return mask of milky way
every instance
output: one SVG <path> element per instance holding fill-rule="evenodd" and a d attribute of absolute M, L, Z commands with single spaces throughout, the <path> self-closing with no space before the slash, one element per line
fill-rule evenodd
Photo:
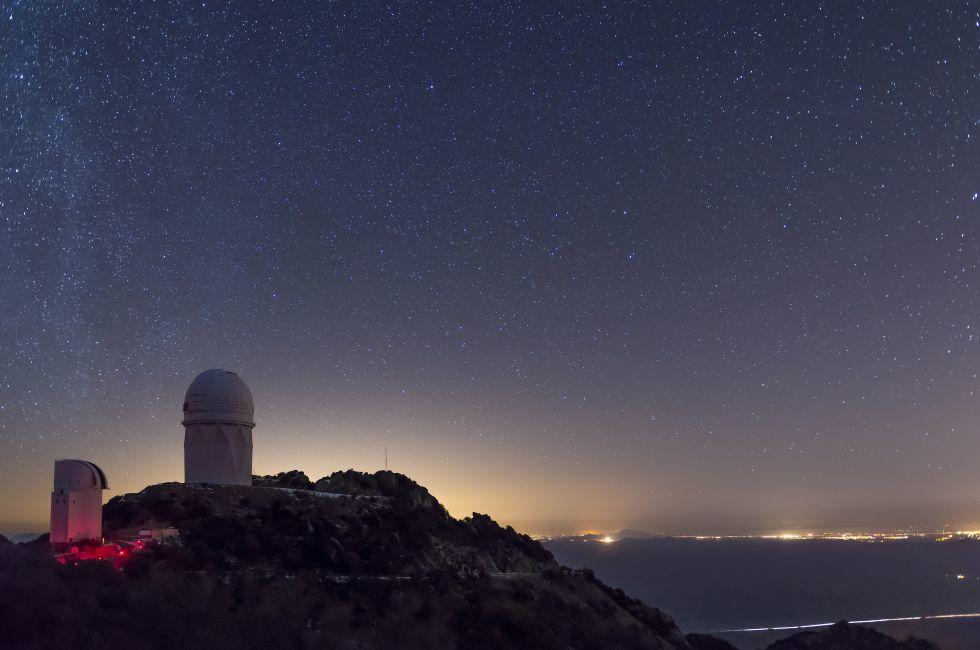
<path fill-rule="evenodd" d="M 980 523 L 980 349 L 978 87 L 980 17 L 972 3 L 664 3 L 649 7 L 610 3 L 162 3 L 4 2 L 0 20 L 0 522 L 44 521 L 53 458 L 79 456 L 102 464 L 116 492 L 181 477 L 180 405 L 185 387 L 200 369 L 226 366 L 245 377 L 257 399 L 256 471 L 304 468 L 314 479 L 338 468 L 378 469 L 388 444 L 393 466 L 425 483 L 458 514 L 476 509 L 535 530 L 626 524 L 686 532 L 826 525 Z"/>

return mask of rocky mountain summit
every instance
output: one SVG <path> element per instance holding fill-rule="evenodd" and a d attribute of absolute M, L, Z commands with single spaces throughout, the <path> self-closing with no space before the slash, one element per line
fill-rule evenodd
<path fill-rule="evenodd" d="M 173 526 L 181 532 L 182 548 L 174 554 L 195 567 L 219 572 L 241 567 L 270 571 L 314 572 L 321 576 L 423 577 L 439 573 L 462 576 L 512 573 L 535 574 L 559 568 L 550 553 L 534 541 L 509 527 L 501 528 L 487 516 L 477 514 L 461 520 L 454 519 L 426 489 L 405 476 L 386 471 L 371 475 L 352 471 L 339 472 L 313 483 L 300 471 L 256 478 L 253 487 L 191 485 L 174 482 L 151 486 L 138 493 L 115 497 L 104 508 L 107 535 L 119 537 L 138 529 Z"/>
<path fill-rule="evenodd" d="M 682 634 L 669 616 L 597 580 L 591 571 L 564 569 L 541 544 L 478 513 L 457 521 L 424 487 L 394 472 L 338 472 L 314 482 L 300 471 L 254 478 L 252 487 L 164 483 L 113 498 L 103 509 L 107 537 L 123 541 L 148 530 L 169 530 L 175 534 L 132 555 L 118 571 L 106 562 L 82 562 L 77 566 L 57 565 L 39 543 L 3 546 L 0 556 L 0 648 L 218 648 L 328 648 L 593 649 L 720 650 L 733 647 L 711 636 Z M 930 645 L 886 645 L 898 643 L 879 634 L 879 645 L 852 646 L 864 650 L 926 650 Z M 822 645 L 781 645 L 772 650 L 828 650 L 850 646 Z M 863 640 L 879 633 L 862 630 Z"/>
<path fill-rule="evenodd" d="M 288 608 L 283 619 L 302 621 L 294 627 L 277 625 L 293 647 L 508 648 L 689 648 L 680 631 L 668 616 L 599 582 L 591 572 L 563 569 L 539 543 L 478 513 L 458 521 L 424 488 L 407 477 L 391 472 L 338 472 L 314 482 L 300 471 L 254 478 L 252 487 L 164 483 L 112 499 L 103 509 L 107 535 L 121 539 L 147 529 L 176 528 L 180 541 L 151 547 L 124 570 L 127 575 L 192 575 L 225 587 L 251 607 Z M 270 631 L 241 640 L 247 648 Z M 277 647 L 283 640 L 265 639 L 263 647 Z M 226 614 L 236 616 L 249 610 L 239 605 Z M 177 645 L 193 646 L 193 638 L 183 637 Z M 281 594 L 302 592 L 282 602 Z"/>

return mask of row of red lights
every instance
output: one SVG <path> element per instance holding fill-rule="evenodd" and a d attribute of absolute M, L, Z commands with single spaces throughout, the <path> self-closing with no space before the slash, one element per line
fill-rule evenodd
<path fill-rule="evenodd" d="M 76 566 L 83 561 L 112 561 L 116 569 L 121 569 L 124 562 L 129 557 L 129 552 L 126 548 L 122 548 L 119 543 L 111 543 L 92 548 L 82 548 L 78 546 L 72 546 L 69 552 L 55 555 L 55 559 L 62 564 L 71 564 Z M 145 545 L 141 539 L 132 543 L 132 552 L 144 551 Z"/>

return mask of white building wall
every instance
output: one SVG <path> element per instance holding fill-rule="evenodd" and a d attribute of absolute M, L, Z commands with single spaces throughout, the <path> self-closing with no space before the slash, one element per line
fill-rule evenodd
<path fill-rule="evenodd" d="M 250 486 L 252 481 L 252 427 L 244 424 L 220 423 L 185 423 L 184 457 L 185 461 L 185 482 Z"/>

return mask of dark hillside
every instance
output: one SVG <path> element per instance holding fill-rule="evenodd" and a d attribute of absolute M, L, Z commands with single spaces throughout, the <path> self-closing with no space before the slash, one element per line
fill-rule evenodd
<path fill-rule="evenodd" d="M 0 546 L 0 649 L 73 647 L 78 650 L 125 647 L 130 650 L 217 648 L 387 648 L 593 650 L 616 648 L 660 650 L 719 650 L 727 646 L 701 634 L 685 638 L 669 616 L 598 581 L 590 571 L 562 569 L 539 543 L 478 513 L 458 521 L 423 487 L 399 473 L 339 472 L 312 483 L 301 471 L 256 478 L 254 487 L 162 484 L 112 499 L 104 509 L 107 536 L 117 540 L 130 538 L 141 529 L 176 528 L 177 536 L 136 553 L 116 570 L 109 562 L 83 561 L 76 566 L 57 564 L 45 542 Z M 895 645 L 887 636 L 852 632 L 871 641 L 862 650 L 923 650 L 929 646 Z M 772 650 L 828 650 L 850 646 L 808 645 L 821 636 L 799 636 Z"/>

